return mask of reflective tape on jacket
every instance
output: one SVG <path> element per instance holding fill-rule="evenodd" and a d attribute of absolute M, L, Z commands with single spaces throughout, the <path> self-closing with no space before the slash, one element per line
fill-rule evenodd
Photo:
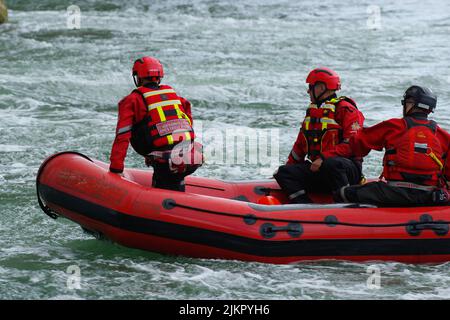
<path fill-rule="evenodd" d="M 444 166 L 443 159 L 444 150 L 436 134 L 437 125 L 434 121 L 423 119 L 419 120 L 412 117 L 404 117 L 405 127 L 404 132 L 400 132 L 391 139 L 386 147 L 383 162 L 383 175 L 386 180 L 394 181 L 413 182 L 421 185 L 434 186 L 438 184 Z"/>
<path fill-rule="evenodd" d="M 387 181 L 387 184 L 391 186 L 398 187 L 413 189 L 415 189 L 425 191 L 432 191 L 436 188 L 433 186 L 429 186 L 421 185 L 409 182 L 403 181 Z"/>
<path fill-rule="evenodd" d="M 153 103 L 148 105 L 149 110 L 153 110 L 153 109 L 166 106 L 170 106 L 181 105 L 181 101 L 179 100 L 166 100 L 168 101 L 164 101 Z"/>
<path fill-rule="evenodd" d="M 291 154 L 294 159 L 294 160 L 299 161 L 301 161 L 301 159 L 299 155 L 293 150 L 291 150 Z"/>
<path fill-rule="evenodd" d="M 122 134 L 128 132 L 132 130 L 132 125 L 128 125 L 130 126 L 127 126 L 120 128 L 117 130 L 117 134 Z"/>
<path fill-rule="evenodd" d="M 180 98 L 172 88 L 168 86 L 162 86 L 157 90 L 144 87 L 140 87 L 136 90 L 142 95 L 146 103 L 148 110 L 147 116 L 148 122 L 148 131 L 154 148 L 161 148 L 167 146 L 173 145 L 181 141 L 194 140 L 194 134 L 189 117 L 181 109 L 182 103 Z"/>
<path fill-rule="evenodd" d="M 321 130 L 323 130 L 327 128 L 328 126 L 328 124 L 339 125 L 334 119 L 326 117 L 322 117 L 324 118 L 313 118 L 318 120 L 317 121 L 317 122 L 322 123 Z M 310 123 L 312 122 L 311 120 L 312 118 L 308 116 L 306 116 L 304 122 L 305 120 L 305 126 L 306 130 L 310 130 Z"/>
<path fill-rule="evenodd" d="M 307 143 L 307 154 L 309 159 L 313 161 L 319 157 L 323 149 L 326 149 L 332 146 L 339 144 L 342 134 L 342 127 L 335 119 L 337 105 L 346 97 L 340 97 L 342 98 L 332 99 L 319 107 L 315 104 L 311 104 L 307 109 L 307 113 L 302 125 L 302 132 Z"/>
<path fill-rule="evenodd" d="M 146 98 L 152 96 L 158 95 L 171 93 L 176 94 L 175 90 L 171 89 L 166 89 L 162 90 L 156 90 L 149 92 L 145 92 L 147 93 L 143 94 L 144 98 Z"/>

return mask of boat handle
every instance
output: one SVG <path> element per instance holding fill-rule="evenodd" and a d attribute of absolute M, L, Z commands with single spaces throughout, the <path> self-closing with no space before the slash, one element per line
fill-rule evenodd
<path fill-rule="evenodd" d="M 301 224 L 297 223 L 289 223 L 288 225 L 284 226 L 276 226 L 271 223 L 265 223 L 261 225 L 260 229 L 260 233 L 263 237 L 267 239 L 272 238 L 278 233 L 276 232 L 286 232 L 292 237 L 296 237 L 294 238 L 300 237 L 303 232 L 303 228 Z"/>
<path fill-rule="evenodd" d="M 424 214 L 420 216 L 419 221 L 414 220 L 410 221 L 406 228 L 407 233 L 412 236 L 419 236 L 423 230 L 433 230 L 436 235 L 440 236 L 444 236 L 448 234 L 449 230 L 449 224 L 445 221 L 440 220 L 434 221 L 432 216 L 428 214 Z"/>

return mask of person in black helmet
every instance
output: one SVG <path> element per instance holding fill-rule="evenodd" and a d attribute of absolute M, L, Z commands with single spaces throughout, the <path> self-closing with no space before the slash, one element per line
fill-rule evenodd
<path fill-rule="evenodd" d="M 450 164 L 447 160 L 450 146 L 450 134 L 438 126 L 436 122 L 428 119 L 428 115 L 435 110 L 437 99 L 436 95 L 428 88 L 419 86 L 412 86 L 406 90 L 402 101 L 403 109 L 403 118 L 390 119 L 368 128 L 364 128 L 350 138 L 349 144 L 354 156 L 366 156 L 372 149 L 380 151 L 384 148 L 383 171 L 379 182 L 372 182 L 362 185 L 347 186 L 340 189 L 336 195 L 337 201 L 346 202 L 366 203 L 382 206 L 401 206 L 443 204 L 448 203 L 447 182 L 450 178 Z M 384 177 L 385 181 L 380 180 Z"/>

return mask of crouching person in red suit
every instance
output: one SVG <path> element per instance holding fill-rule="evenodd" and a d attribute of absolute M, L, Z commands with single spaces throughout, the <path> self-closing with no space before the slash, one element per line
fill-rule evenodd
<path fill-rule="evenodd" d="M 145 157 L 146 166 L 152 166 L 154 170 L 152 183 L 153 187 L 179 191 L 185 191 L 184 178 L 195 171 L 203 162 L 202 145 L 194 141 L 195 137 L 191 112 L 191 105 L 189 101 L 179 96 L 172 87 L 160 83 L 164 75 L 163 67 L 159 60 L 152 57 L 144 57 L 135 61 L 132 72 L 133 78 L 137 89 L 120 101 L 116 136 L 112 147 L 109 168 L 111 172 L 121 174 L 124 168 L 124 162 L 130 142 L 135 151 Z"/>

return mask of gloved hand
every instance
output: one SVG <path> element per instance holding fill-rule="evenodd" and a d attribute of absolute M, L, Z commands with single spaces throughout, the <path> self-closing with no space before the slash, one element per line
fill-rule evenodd
<path fill-rule="evenodd" d="M 322 166 L 323 160 L 320 158 L 316 159 L 316 160 L 312 162 L 310 169 L 313 172 L 317 172 L 319 171 L 321 166 Z"/>
<path fill-rule="evenodd" d="M 187 167 L 183 161 L 175 163 L 175 162 L 170 159 L 168 161 L 170 171 L 175 174 L 181 174 L 186 172 Z"/>

